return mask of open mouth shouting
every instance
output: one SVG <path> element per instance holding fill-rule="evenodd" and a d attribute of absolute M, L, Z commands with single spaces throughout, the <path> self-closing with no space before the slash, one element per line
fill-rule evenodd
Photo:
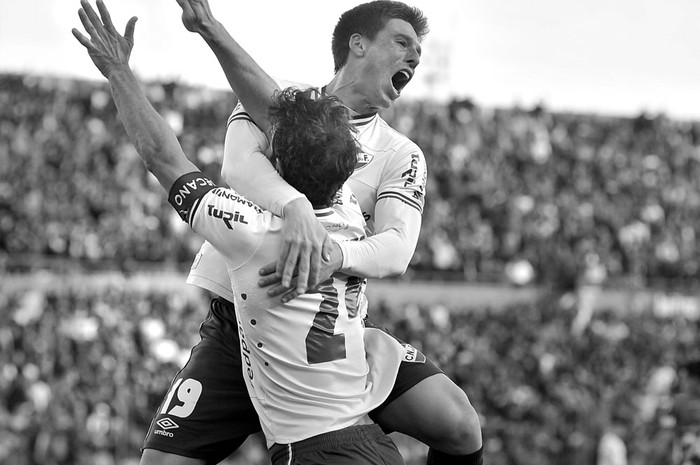
<path fill-rule="evenodd" d="M 412 79 L 412 75 L 410 71 L 404 69 L 399 71 L 393 75 L 391 79 L 393 87 L 397 95 L 400 95 L 401 91 L 408 83 Z"/>

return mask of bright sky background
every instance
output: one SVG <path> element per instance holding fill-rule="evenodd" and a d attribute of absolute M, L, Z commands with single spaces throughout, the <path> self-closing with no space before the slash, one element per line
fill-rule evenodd
<path fill-rule="evenodd" d="M 549 109 L 634 115 L 644 110 L 654 113 L 662 111 L 675 118 L 700 120 L 700 0 L 405 0 L 423 9 L 431 22 L 431 33 L 424 43 L 424 59 L 413 82 L 405 89 L 403 98 L 468 97 L 483 106 L 531 105 L 542 101 Z M 269 73 L 277 77 L 322 85 L 331 79 L 330 35 L 339 15 L 362 0 L 256 0 L 210 0 L 214 12 L 232 34 Z M 84 50 L 70 34 L 71 27 L 81 27 L 77 15 L 79 0 L 0 0 L 0 72 L 16 71 L 100 78 Z M 120 31 L 130 16 L 139 16 L 132 66 L 143 78 L 165 78 L 220 87 L 227 86 L 216 61 L 202 40 L 183 29 L 176 0 L 105 0 Z"/>

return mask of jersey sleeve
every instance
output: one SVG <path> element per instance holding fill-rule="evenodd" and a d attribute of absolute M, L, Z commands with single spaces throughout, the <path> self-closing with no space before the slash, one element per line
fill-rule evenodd
<path fill-rule="evenodd" d="M 255 250 L 266 229 L 266 222 L 264 211 L 258 206 L 231 189 L 218 187 L 200 172 L 194 172 L 183 176 L 177 180 L 171 189 L 169 200 L 183 220 L 188 223 L 192 230 L 211 243 L 234 267 L 239 263 L 246 261 Z"/>
<path fill-rule="evenodd" d="M 412 142 L 408 141 L 393 155 L 391 162 L 387 164 L 387 168 L 378 188 L 377 195 L 377 201 L 384 199 L 397 199 L 417 210 L 422 214 L 427 180 L 427 167 L 423 153 L 417 145 Z"/>
<path fill-rule="evenodd" d="M 222 176 L 228 185 L 245 195 L 257 204 L 279 216 L 283 215 L 284 207 L 290 202 L 304 196 L 284 181 L 264 154 L 270 149 L 267 138 L 245 110 L 240 102 L 229 118 L 224 147 L 224 157 L 222 169 Z"/>
<path fill-rule="evenodd" d="M 168 200 L 183 221 L 187 222 L 191 226 L 191 222 L 200 205 L 202 198 L 210 191 L 217 187 L 215 183 L 199 171 L 196 171 L 185 174 L 176 180 L 170 190 Z"/>

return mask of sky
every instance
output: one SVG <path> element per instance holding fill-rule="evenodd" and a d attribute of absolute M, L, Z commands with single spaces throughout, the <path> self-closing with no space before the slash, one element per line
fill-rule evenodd
<path fill-rule="evenodd" d="M 531 106 L 540 103 L 553 110 L 628 115 L 664 113 L 674 118 L 700 121 L 700 41 L 697 34 L 697 20 L 700 16 L 699 0 L 407 0 L 424 11 L 431 22 L 431 31 L 423 44 L 423 60 L 413 82 L 404 90 L 402 98 L 448 100 L 452 98 L 469 98 L 483 107 Z M 332 78 L 331 33 L 340 13 L 362 2 L 358 0 L 260 0 L 249 2 L 233 0 L 209 0 L 213 11 L 230 32 L 272 76 L 321 86 Z M 0 72 L 19 72 L 101 79 L 86 53 L 70 33 L 73 27 L 81 28 L 77 15 L 79 0 L 1 0 L 0 5 Z M 212 53 L 199 37 L 186 31 L 180 21 L 180 9 L 175 0 L 105 0 L 119 31 L 131 16 L 139 16 L 131 65 L 143 79 L 171 79 L 226 89 L 227 84 Z"/>

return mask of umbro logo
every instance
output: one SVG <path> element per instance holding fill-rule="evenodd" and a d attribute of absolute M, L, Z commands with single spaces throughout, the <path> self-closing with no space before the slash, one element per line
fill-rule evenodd
<path fill-rule="evenodd" d="M 179 425 L 176 423 L 171 419 L 167 417 L 157 421 L 156 424 L 165 430 L 179 428 Z"/>

